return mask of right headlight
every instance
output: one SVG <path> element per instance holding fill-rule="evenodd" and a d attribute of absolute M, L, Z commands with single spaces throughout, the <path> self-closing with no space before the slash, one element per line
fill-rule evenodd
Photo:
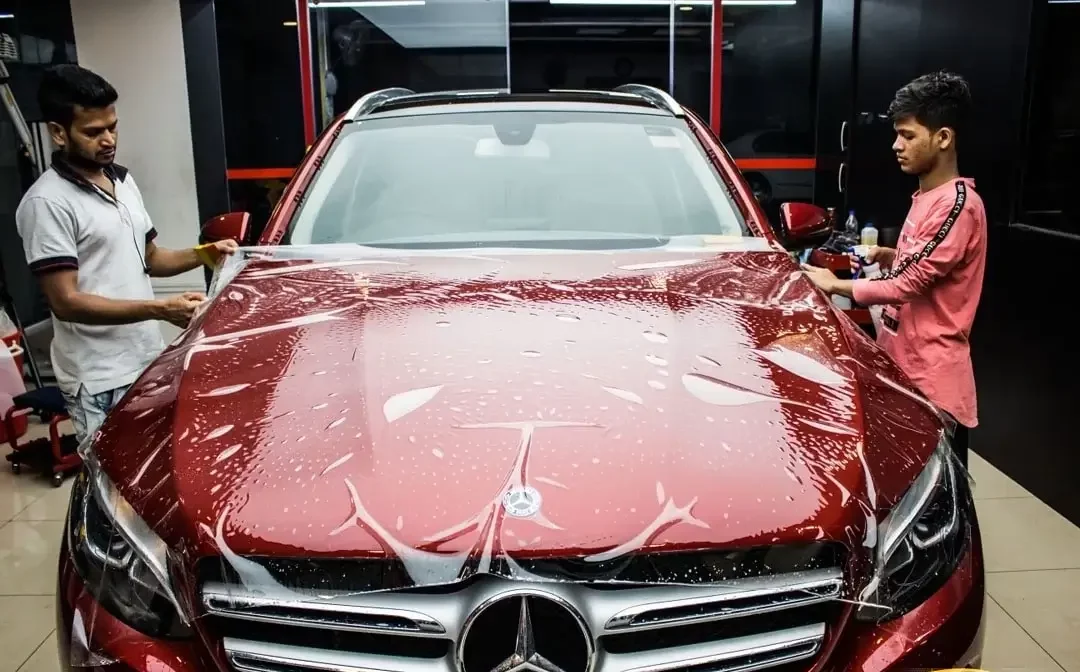
<path fill-rule="evenodd" d="M 856 613 L 858 619 L 878 622 L 898 617 L 912 610 L 931 596 L 952 576 L 971 536 L 972 508 L 969 490 L 947 439 L 943 437 L 924 469 L 900 501 L 878 527 L 874 575 L 860 599 L 861 605 Z"/>
<path fill-rule="evenodd" d="M 192 633 L 185 623 L 169 582 L 166 545 L 141 519 L 120 495 L 105 474 L 88 463 L 89 468 L 81 471 L 73 486 L 67 526 L 68 546 L 76 568 L 87 590 L 101 606 L 118 619 L 142 633 L 155 637 L 188 638 Z"/>

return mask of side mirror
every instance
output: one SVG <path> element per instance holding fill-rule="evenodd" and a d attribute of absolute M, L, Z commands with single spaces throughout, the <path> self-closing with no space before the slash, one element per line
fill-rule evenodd
<path fill-rule="evenodd" d="M 780 205 L 780 221 L 784 237 L 791 242 L 804 242 L 828 233 L 833 227 L 832 219 L 824 209 L 812 204 L 796 202 L 788 202 Z"/>
<path fill-rule="evenodd" d="M 231 239 L 242 245 L 246 244 L 250 226 L 250 214 L 246 212 L 233 212 L 210 218 L 202 227 L 200 237 L 200 243 L 212 243 L 222 240 Z"/>

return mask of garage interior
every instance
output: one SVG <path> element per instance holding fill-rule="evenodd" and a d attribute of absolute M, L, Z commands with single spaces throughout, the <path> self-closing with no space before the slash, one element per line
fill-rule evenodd
<path fill-rule="evenodd" d="M 972 344 L 981 420 L 972 437 L 971 473 L 987 559 L 987 642 L 982 668 L 991 671 L 1080 672 L 1080 435 L 1072 414 L 1080 400 L 1080 347 L 1067 322 L 1080 291 L 1070 263 L 1080 257 L 1080 213 L 1070 195 L 1080 157 L 1080 54 L 1073 37 L 1080 26 L 1080 3 L 1075 0 L 803 0 L 762 4 L 697 0 L 686 3 L 560 3 L 543 0 L 428 0 L 426 19 L 404 20 L 396 8 L 310 8 L 301 0 L 0 0 L 0 33 L 19 53 L 7 63 L 12 91 L 39 142 L 45 142 L 34 92 L 44 68 L 67 61 L 100 70 L 120 88 L 125 163 L 151 178 L 162 238 L 177 247 L 195 243 L 200 222 L 229 211 L 251 211 L 256 229 L 266 222 L 294 168 L 319 132 L 366 91 L 402 85 L 421 91 L 475 88 L 610 88 L 632 80 L 667 89 L 712 124 L 775 219 L 781 201 L 804 201 L 855 213 L 895 239 L 915 186 L 894 164 L 891 124 L 881 118 L 896 88 L 921 74 L 943 68 L 964 74 L 974 91 L 975 120 L 962 152 L 961 173 L 975 177 L 990 219 L 989 262 Z M 53 490 L 47 481 L 0 470 L 0 642 L 6 652 L 0 672 L 58 671 L 54 627 L 55 566 L 71 484 Z M 6 285 L 24 325 L 46 325 L 49 311 L 22 254 L 13 214 L 29 182 L 11 119 L 0 115 L 0 253 Z M 154 287 L 162 295 L 206 288 L 201 272 Z M 32 336 L 40 359 L 47 360 L 47 334 Z M 28 437 L 45 437 L 49 427 L 32 423 Z"/>

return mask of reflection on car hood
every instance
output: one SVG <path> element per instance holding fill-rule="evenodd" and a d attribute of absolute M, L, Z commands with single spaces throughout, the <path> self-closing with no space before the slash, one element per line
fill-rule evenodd
<path fill-rule="evenodd" d="M 565 556 L 600 562 L 644 550 L 695 550 L 831 539 L 856 548 L 867 538 L 867 522 L 901 496 L 936 444 L 941 422 L 887 358 L 812 287 L 783 252 L 704 249 L 679 255 L 666 251 L 577 254 L 400 254 L 311 261 L 280 256 L 248 259 L 191 326 L 146 372 L 103 428 L 95 452 L 123 494 L 176 552 L 188 555 L 394 557 L 453 569 L 424 570 L 430 578 L 469 563 L 480 572 L 490 559 Z"/>

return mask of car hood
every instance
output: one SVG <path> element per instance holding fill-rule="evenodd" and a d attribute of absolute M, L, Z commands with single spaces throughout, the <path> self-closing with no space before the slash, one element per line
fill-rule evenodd
<path fill-rule="evenodd" d="M 937 444 L 942 422 L 885 355 L 808 283 L 786 253 L 735 247 L 683 252 L 407 254 L 311 260 L 251 255 L 182 336 L 146 371 L 104 426 L 95 446 L 96 457 L 130 503 L 175 551 L 191 556 L 388 557 L 403 560 L 425 576 L 453 575 L 465 562 L 484 563 L 493 559 L 566 556 L 597 563 L 648 550 L 696 550 L 829 540 L 854 548 L 870 542 L 873 522 L 901 496 Z"/>

